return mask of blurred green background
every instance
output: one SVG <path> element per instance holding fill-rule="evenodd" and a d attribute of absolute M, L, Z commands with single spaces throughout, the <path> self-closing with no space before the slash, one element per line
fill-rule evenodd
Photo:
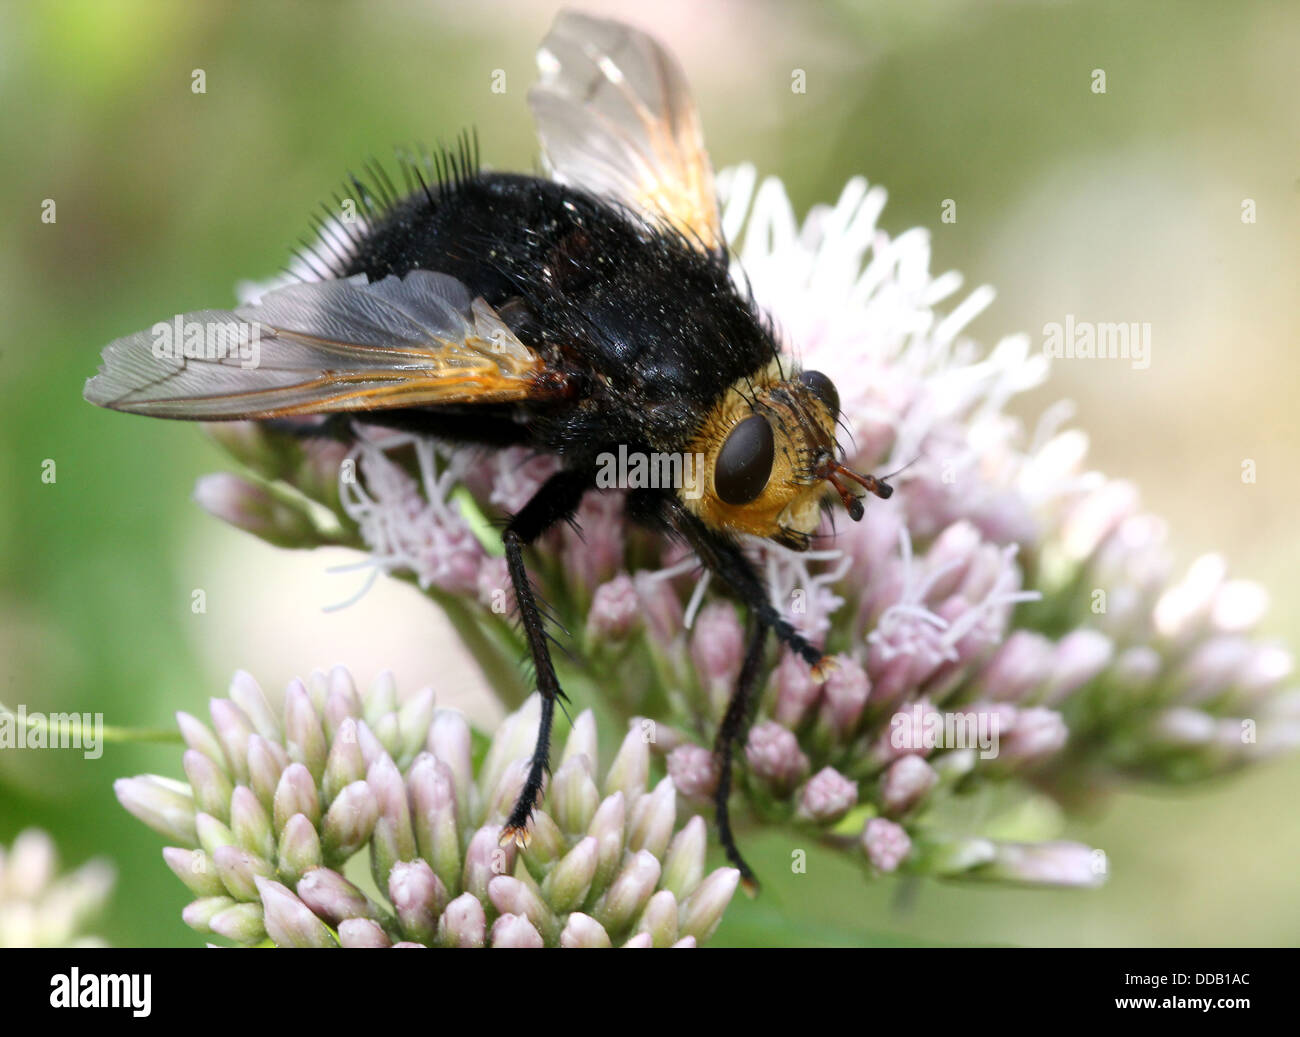
<path fill-rule="evenodd" d="M 103 343 L 179 311 L 228 304 L 236 280 L 273 275 L 319 199 L 366 157 L 477 126 L 486 162 L 499 169 L 532 169 L 536 146 L 524 99 L 535 49 L 558 4 L 135 2 L 0 4 L 0 193 L 7 218 L 0 239 L 0 432 L 0 700 L 38 710 L 103 711 L 109 724 L 165 726 L 178 707 L 198 712 L 240 666 L 275 690 L 296 673 L 342 661 L 363 681 L 390 666 L 406 690 L 433 683 L 441 699 L 488 723 L 497 715 L 472 666 L 457 656 L 433 607 L 406 585 L 380 586 L 347 611 L 322 613 L 357 590 L 361 576 L 324 571 L 343 558 L 277 552 L 208 518 L 188 500 L 195 477 L 224 463 L 197 429 L 103 412 L 80 400 Z M 1153 324 L 1151 367 L 1059 361 L 1048 386 L 1016 406 L 1029 420 L 1060 396 L 1075 399 L 1099 469 L 1140 482 L 1147 506 L 1167 516 L 1181 562 L 1214 548 L 1273 592 L 1266 633 L 1300 643 L 1300 538 L 1295 537 L 1300 239 L 1300 6 L 1293 2 L 993 2 L 672 3 L 589 5 L 589 11 L 625 14 L 668 41 L 694 81 L 716 166 L 747 160 L 783 178 L 798 209 L 836 198 L 845 178 L 860 173 L 890 189 L 884 229 L 931 228 L 936 272 L 954 268 L 999 288 L 999 300 L 971 329 L 984 341 L 1076 317 Z M 1132 790 L 1067 833 L 1108 850 L 1113 877 L 1100 892 L 1056 893 L 865 881 L 847 862 L 813 855 L 809 875 L 785 877 L 789 840 L 753 840 L 767 895 L 730 911 L 719 943 L 1295 944 L 1300 936 L 1300 825 L 1294 809 L 1300 764 L 1294 757 L 1190 794 Z M 197 944 L 179 919 L 183 891 L 160 861 L 161 840 L 125 814 L 110 793 L 114 777 L 147 771 L 180 774 L 174 747 L 109 746 L 98 762 L 52 751 L 0 753 L 0 842 L 30 823 L 50 829 L 70 862 L 107 854 L 121 874 L 105 936 L 114 943 Z M 1257 461 L 1258 483 L 1240 482 L 1244 458 Z M 207 614 L 190 612 L 193 589 L 206 590 Z M 1092 69 L 1106 70 L 1107 94 L 1091 92 Z M 1256 200 L 1258 223 L 1241 223 L 1244 198 Z M 41 222 L 42 200 L 56 200 L 57 223 Z M 807 93 L 791 93 L 794 68 L 806 70 Z M 957 201 L 957 223 L 939 221 L 946 198 Z M 206 94 L 190 91 L 196 68 L 206 71 Z M 506 93 L 491 92 L 494 69 L 506 71 Z M 56 461 L 57 482 L 41 482 L 44 460 Z"/>

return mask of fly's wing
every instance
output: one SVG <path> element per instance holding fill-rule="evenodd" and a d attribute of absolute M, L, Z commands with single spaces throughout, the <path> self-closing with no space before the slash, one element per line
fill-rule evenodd
<path fill-rule="evenodd" d="M 556 179 L 598 195 L 605 195 L 647 216 L 652 221 L 665 220 L 710 251 L 724 246 L 712 174 L 698 115 L 684 75 L 673 57 L 655 39 L 624 24 L 568 11 L 560 13 L 538 52 L 539 80 L 528 97 L 546 158 Z"/>
<path fill-rule="evenodd" d="M 198 420 L 284 417 L 318 413 L 445 404 L 519 401 L 540 395 L 545 366 L 541 357 L 521 343 L 490 307 L 452 276 L 417 269 L 367 285 L 365 277 L 296 284 L 268 293 L 259 303 L 228 311 L 205 310 L 180 316 L 114 342 L 104 349 L 100 372 L 86 383 L 85 399 L 113 409 L 161 417 Z"/>

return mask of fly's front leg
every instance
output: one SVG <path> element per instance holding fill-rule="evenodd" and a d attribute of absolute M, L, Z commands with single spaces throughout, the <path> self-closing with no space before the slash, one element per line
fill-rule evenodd
<path fill-rule="evenodd" d="M 771 603 L 766 585 L 754 565 L 734 540 L 707 527 L 671 497 L 660 505 L 664 516 L 692 547 L 704 566 L 725 586 L 746 605 L 752 615 L 772 630 L 776 637 L 812 668 L 814 677 L 823 679 L 832 661 L 815 645 L 802 636 Z"/>
<path fill-rule="evenodd" d="M 821 680 L 830 661 L 817 646 L 808 641 L 773 607 L 760 574 L 735 541 L 704 526 L 671 495 L 658 492 L 642 491 L 629 495 L 628 514 L 641 524 L 680 535 L 694 550 L 704 566 L 749 607 L 750 627 L 742 668 L 716 736 L 713 749 L 718 778 L 714 802 L 719 839 L 730 861 L 738 868 L 746 891 L 753 895 L 759 887 L 753 873 L 739 851 L 730 822 L 729 807 L 736 749 L 743 741 L 756 701 L 766 636 L 769 629 L 813 668 L 813 674 Z"/>
<path fill-rule="evenodd" d="M 536 673 L 538 690 L 542 698 L 542 709 L 537 738 L 525 783 L 502 832 L 501 844 L 513 841 L 520 847 L 526 846 L 528 838 L 527 827 L 540 795 L 545 773 L 549 765 L 549 745 L 556 701 L 563 694 L 553 667 L 543 619 L 523 558 L 523 549 L 557 523 L 572 517 L 591 483 L 585 474 L 561 472 L 551 477 L 506 527 L 503 535 L 507 564 L 520 618 Z"/>

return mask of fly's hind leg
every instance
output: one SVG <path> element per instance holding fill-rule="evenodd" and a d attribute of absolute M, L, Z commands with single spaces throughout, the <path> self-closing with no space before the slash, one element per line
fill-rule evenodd
<path fill-rule="evenodd" d="M 745 654 L 738 680 L 715 738 L 714 756 L 718 766 L 718 779 L 714 802 L 719 838 L 728 859 L 739 870 L 743 887 L 752 896 L 758 892 L 758 881 L 737 847 L 729 816 L 729 803 L 733 773 L 733 754 L 740 743 L 754 707 L 756 690 L 768 628 L 762 621 L 751 618 Z"/>
<path fill-rule="evenodd" d="M 525 783 L 503 829 L 500 843 L 514 842 L 521 847 L 527 844 L 529 821 L 539 799 L 545 774 L 549 765 L 549 745 L 556 701 L 563 695 L 552 662 L 543 617 L 524 563 L 523 549 L 557 523 L 572 517 L 591 483 L 586 475 L 573 472 L 560 472 L 550 478 L 508 524 L 503 534 L 508 569 L 522 626 L 536 673 L 537 687 L 542 699 L 542 709 L 537 738 Z"/>

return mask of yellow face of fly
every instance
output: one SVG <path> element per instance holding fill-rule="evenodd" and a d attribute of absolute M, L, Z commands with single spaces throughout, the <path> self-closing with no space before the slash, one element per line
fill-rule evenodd
<path fill-rule="evenodd" d="M 689 450 L 703 460 L 700 491 L 692 496 L 682 495 L 685 506 L 710 528 L 768 538 L 798 550 L 806 549 L 820 522 L 821 501 L 831 487 L 827 475 L 836 455 L 835 425 L 838 402 L 827 378 L 813 373 L 785 379 L 775 362 L 761 377 L 734 384 L 707 417 Z"/>

